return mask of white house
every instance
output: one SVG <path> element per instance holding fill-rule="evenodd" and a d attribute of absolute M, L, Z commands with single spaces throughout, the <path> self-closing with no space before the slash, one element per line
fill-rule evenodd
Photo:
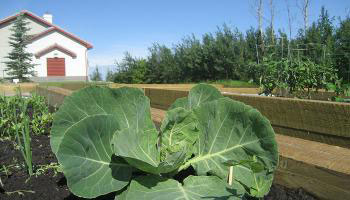
<path fill-rule="evenodd" d="M 66 31 L 55 25 L 52 23 L 53 15 L 45 13 L 42 18 L 27 11 L 20 11 L 22 12 L 6 18 L 0 21 L 0 78 L 4 78 L 7 77 L 6 70 L 6 64 L 2 62 L 8 61 L 6 57 L 11 50 L 9 43 L 9 38 L 12 33 L 10 29 L 17 16 L 22 13 L 25 17 L 25 20 L 29 22 L 28 28 L 30 28 L 29 35 L 32 36 L 30 42 L 27 46 L 27 51 L 33 54 L 32 62 L 36 65 L 34 69 L 35 73 L 35 77 L 30 77 L 34 81 L 54 81 L 77 80 L 84 81 L 88 79 L 88 66 L 87 51 L 92 48 L 91 44 Z"/>

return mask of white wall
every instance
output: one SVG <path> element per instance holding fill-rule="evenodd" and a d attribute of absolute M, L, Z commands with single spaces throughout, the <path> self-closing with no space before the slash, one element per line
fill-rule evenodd
<path fill-rule="evenodd" d="M 87 48 L 79 43 L 65 36 L 60 33 L 55 31 L 35 41 L 27 46 L 29 52 L 34 54 L 56 43 L 61 46 L 75 53 L 77 56 L 76 58 L 72 58 L 72 57 L 58 50 L 55 50 L 37 59 L 33 56 L 33 63 L 38 64 L 35 68 L 36 73 L 37 71 L 37 76 L 42 77 L 47 77 L 47 58 L 55 58 L 53 57 L 65 58 L 65 68 L 66 76 L 86 76 L 87 72 L 86 54 Z"/>
<path fill-rule="evenodd" d="M 9 60 L 5 58 L 12 49 L 9 44 L 9 38 L 12 33 L 12 31 L 10 30 L 13 26 L 14 21 L 12 21 L 7 23 L 0 25 L 0 79 L 1 77 L 2 79 L 3 75 L 7 75 L 2 71 L 6 68 L 6 64 L 2 62 Z M 26 16 L 25 21 L 30 23 L 26 26 L 32 29 L 27 34 L 31 35 L 37 34 L 47 29 L 48 26 L 44 24 L 38 22 L 31 19 Z"/>

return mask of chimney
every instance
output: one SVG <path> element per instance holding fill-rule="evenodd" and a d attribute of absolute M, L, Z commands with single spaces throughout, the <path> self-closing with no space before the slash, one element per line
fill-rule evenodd
<path fill-rule="evenodd" d="M 49 23 L 53 23 L 53 18 L 52 14 L 51 14 L 47 12 L 43 15 L 43 19 L 49 22 Z"/>

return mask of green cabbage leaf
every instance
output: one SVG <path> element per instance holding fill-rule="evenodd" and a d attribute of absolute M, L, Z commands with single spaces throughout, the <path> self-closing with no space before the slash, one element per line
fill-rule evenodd
<path fill-rule="evenodd" d="M 161 126 L 157 128 L 152 121 L 150 110 L 150 102 L 141 89 L 124 87 L 115 89 L 95 86 L 85 88 L 74 93 L 65 99 L 63 104 L 54 116 L 50 142 L 52 150 L 56 155 L 65 175 L 69 189 L 76 195 L 85 198 L 94 198 L 112 192 L 119 191 L 116 199 L 204 199 L 242 199 L 246 195 L 258 197 L 262 197 L 268 193 L 278 161 L 278 152 L 273 129 L 268 120 L 255 109 L 251 107 L 223 96 L 214 86 L 199 84 L 190 90 L 188 97 L 178 99 L 170 107 L 166 114 Z M 226 184 L 230 171 L 233 171 L 233 185 Z M 186 175 L 183 180 L 178 178 L 189 172 L 189 168 L 193 168 L 192 173 Z"/>

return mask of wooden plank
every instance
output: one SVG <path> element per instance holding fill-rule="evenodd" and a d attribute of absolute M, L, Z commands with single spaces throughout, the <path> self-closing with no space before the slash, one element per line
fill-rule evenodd
<path fill-rule="evenodd" d="M 312 132 L 304 130 L 290 128 L 288 127 L 282 127 L 274 125 L 272 125 L 273 129 L 274 129 L 275 133 L 277 133 L 293 137 L 300 138 L 313 141 L 319 142 L 331 145 L 334 145 L 350 149 L 350 138 L 331 135 L 319 133 Z"/>
<path fill-rule="evenodd" d="M 285 98 L 275 97 L 265 97 L 248 95 L 232 94 L 224 94 L 224 96 L 243 102 L 259 110 L 262 114 L 268 118 L 273 126 L 302 130 L 307 134 L 309 132 L 336 136 L 350 138 L 350 104 L 323 101 L 305 100 Z M 146 88 L 149 99 L 150 98 L 152 107 L 166 109 L 178 98 L 183 97 L 188 95 L 188 91 L 181 91 L 158 89 L 150 88 Z"/>
<path fill-rule="evenodd" d="M 287 127 L 311 132 L 324 134 L 350 138 L 350 104 L 323 101 L 305 100 L 274 97 L 266 97 L 230 94 L 226 96 L 250 105 L 258 110 L 271 121 L 271 124 L 281 127 Z"/>
<path fill-rule="evenodd" d="M 188 91 L 168 90 L 159 89 L 149 88 L 145 88 L 145 93 L 150 99 L 152 107 L 163 109 L 167 109 L 176 99 L 187 96 L 188 95 Z"/>
<path fill-rule="evenodd" d="M 350 104 L 302 100 L 287 99 L 283 98 L 263 97 L 258 97 L 243 95 L 225 94 L 229 97 L 243 102 L 256 108 L 265 116 L 269 119 L 276 133 L 292 136 L 343 147 L 350 148 Z M 145 93 L 150 99 L 152 108 L 166 109 L 178 98 L 184 97 L 188 95 L 188 91 L 167 90 L 150 88 L 144 88 Z"/>
<path fill-rule="evenodd" d="M 16 94 L 16 90 L 19 89 L 22 91 L 20 92 L 31 92 L 35 90 L 35 89 L 38 84 L 36 83 L 21 83 L 15 84 L 11 83 L 7 83 L 5 84 L 0 84 L 0 95 L 12 95 Z"/>
<path fill-rule="evenodd" d="M 274 179 L 274 183 L 285 186 L 284 187 L 297 189 L 298 188 L 302 188 L 309 193 L 321 199 L 336 200 L 350 199 L 349 190 L 345 190 L 335 185 L 329 184 L 328 182 L 320 181 L 316 178 L 311 178 L 305 175 L 305 173 L 302 174 L 298 173 L 294 173 L 289 170 L 284 170 L 278 169 L 275 173 Z M 313 171 L 313 169 L 306 165 L 307 169 L 306 171 Z M 348 182 L 344 184 L 349 184 Z M 340 178 L 337 179 L 340 180 Z M 295 162 L 297 161 L 292 161 Z"/>
<path fill-rule="evenodd" d="M 71 94 L 73 91 L 57 87 L 46 87 L 38 86 L 36 89 L 36 93 L 39 95 L 46 97 L 47 101 L 49 105 L 54 107 L 58 107 L 62 104 L 65 97 L 71 95 Z"/>

